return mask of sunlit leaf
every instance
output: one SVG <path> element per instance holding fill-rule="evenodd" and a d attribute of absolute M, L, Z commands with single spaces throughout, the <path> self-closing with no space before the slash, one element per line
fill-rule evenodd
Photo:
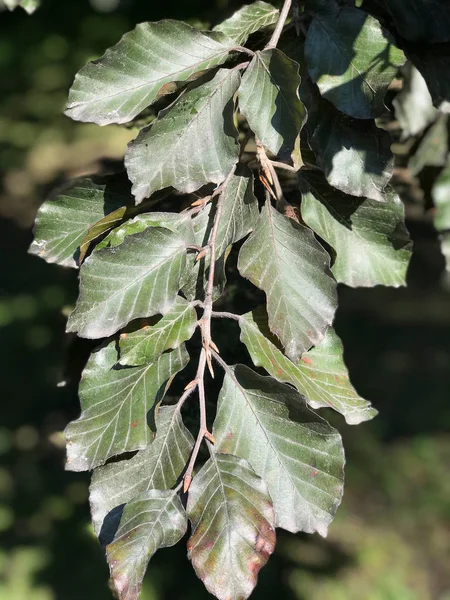
<path fill-rule="evenodd" d="M 416 44 L 408 51 L 408 57 L 418 69 L 424 78 L 433 100 L 434 106 L 440 107 L 443 102 L 447 102 L 447 110 L 450 99 L 450 79 L 448 76 L 450 69 L 450 48 L 448 44 L 431 45 L 425 44 Z"/>
<path fill-rule="evenodd" d="M 240 45 L 244 44 L 252 33 L 256 32 L 265 27 L 275 24 L 279 17 L 279 10 L 268 3 L 259 0 L 249 5 L 244 6 L 230 17 L 215 27 L 213 31 L 220 31 Z"/>
<path fill-rule="evenodd" d="M 299 68 L 297 63 L 288 58 L 284 53 L 277 49 L 271 49 L 256 53 L 243 77 L 239 92 L 239 108 L 246 118 L 250 127 L 270 152 L 284 159 L 289 159 L 298 144 L 298 137 L 306 117 L 306 110 L 298 95 L 298 88 L 300 84 Z"/>
<path fill-rule="evenodd" d="M 319 345 L 303 355 L 301 360 L 295 364 L 283 355 L 269 331 L 266 311 L 259 309 L 245 315 L 240 319 L 241 341 L 246 345 L 255 366 L 262 367 L 273 377 L 279 381 L 294 385 L 312 408 L 332 408 L 342 414 L 349 424 L 358 424 L 374 417 L 378 413 L 368 402 L 359 396 L 350 381 L 343 357 L 343 349 L 341 341 L 334 331 L 330 327 L 324 339 Z"/>
<path fill-rule="evenodd" d="M 183 342 L 191 338 L 195 330 L 197 322 L 197 314 L 193 304 L 178 296 L 171 310 L 157 321 L 131 333 L 123 333 L 120 338 L 120 364 L 127 366 L 143 365 L 151 362 L 168 349 L 175 349 Z"/>
<path fill-rule="evenodd" d="M 149 127 L 142 130 L 134 142 L 129 145 L 125 160 L 128 175 L 133 184 L 132 190 L 138 203 L 149 196 L 154 192 L 169 187 L 182 192 L 193 192 L 208 183 L 222 183 L 238 159 L 237 133 L 233 121 L 234 102 L 233 98 L 240 82 L 240 73 L 236 70 L 220 69 L 211 81 L 195 87 L 183 95 Z"/>
<path fill-rule="evenodd" d="M 195 477 L 189 490 L 187 512 L 192 525 L 192 535 L 188 543 L 189 555 L 197 574 L 203 581 L 207 589 L 220 600 L 235 600 L 248 598 L 256 584 L 258 572 L 266 563 L 275 546 L 275 522 L 273 506 L 266 485 L 245 460 L 228 454 L 218 454 L 211 452 L 211 457 Z"/>
<path fill-rule="evenodd" d="M 269 377 L 261 377 L 245 366 L 227 367 L 222 390 L 219 396 L 218 409 L 213 432 L 218 452 L 231 453 L 247 460 L 256 472 L 266 483 L 275 508 L 276 525 L 292 532 L 303 531 L 309 533 L 318 532 L 324 536 L 342 498 L 344 457 L 341 436 L 329 424 L 307 408 L 302 397 L 296 390 Z"/>
<path fill-rule="evenodd" d="M 9 10 L 13 10 L 17 7 L 23 7 L 28 14 L 32 14 L 40 5 L 40 0 L 4 0 L 4 3 Z"/>
<path fill-rule="evenodd" d="M 35 231 L 35 239 L 30 247 L 30 253 L 35 254 L 43 258 L 48 262 L 70 267 L 77 267 L 77 250 L 88 232 L 91 226 L 108 215 L 112 214 L 119 209 L 125 211 L 127 206 L 134 204 L 133 198 L 125 186 L 118 186 L 114 177 L 106 178 L 90 178 L 74 180 L 64 188 L 56 193 L 56 198 L 47 200 L 41 207 L 36 218 Z"/>
<path fill-rule="evenodd" d="M 398 69 L 406 60 L 404 53 L 396 47 L 393 39 L 377 20 L 363 11 L 352 7 L 340 9 L 336 15 L 318 14 L 312 22 L 308 30 L 305 47 L 305 56 L 311 78 L 318 86 L 323 97 L 330 101 L 341 111 L 355 118 L 366 119 L 377 116 L 385 111 L 384 96 Z"/>
<path fill-rule="evenodd" d="M 122 506 L 141 493 L 151 490 L 167 490 L 173 487 L 177 482 L 184 470 L 194 443 L 192 436 L 184 425 L 179 411 L 173 406 L 161 406 L 158 411 L 155 422 L 156 432 L 156 437 L 145 450 L 141 450 L 131 458 L 125 458 L 121 460 L 96 469 L 93 474 L 90 489 L 90 502 L 93 525 L 97 535 L 102 535 L 102 529 L 107 529 L 110 521 L 114 522 L 120 518 Z"/>
<path fill-rule="evenodd" d="M 148 317 L 158 314 L 165 314 L 170 310 L 183 283 L 187 264 L 186 253 L 186 243 L 180 235 L 168 229 L 159 227 L 152 227 L 128 237 L 117 247 L 103 248 L 94 252 L 82 265 L 80 277 L 80 295 L 75 308 L 68 321 L 67 330 L 76 332 L 82 337 L 97 338 L 110 336 L 135 318 Z"/>
<path fill-rule="evenodd" d="M 187 517 L 179 496 L 173 491 L 152 490 L 141 494 L 128 503 L 125 507 L 118 532 L 113 542 L 107 546 L 106 551 L 112 579 L 119 594 L 120 600 L 138 600 L 147 565 L 154 554 L 158 549 L 175 545 L 184 535 L 187 529 Z"/>
<path fill-rule="evenodd" d="M 404 220 L 404 207 L 397 195 L 391 191 L 387 192 L 384 203 L 365 198 L 358 198 L 346 195 L 330 186 L 321 173 L 312 173 L 302 175 L 299 179 L 303 196 L 301 208 L 303 218 L 310 227 L 336 251 L 336 257 L 332 269 L 337 281 L 353 287 L 383 285 L 396 287 L 406 285 L 406 274 L 411 254 L 411 244 Z"/>
<path fill-rule="evenodd" d="M 114 341 L 92 353 L 83 373 L 79 390 L 82 412 L 80 418 L 70 423 L 65 431 L 67 442 L 67 469 L 75 471 L 88 470 L 103 464 L 110 458 L 124 453 L 146 448 L 153 438 L 153 433 L 148 421 L 149 414 L 165 395 L 167 387 L 174 375 L 185 367 L 190 357 L 183 346 L 162 355 L 153 363 L 138 367 L 122 367 L 117 364 L 118 359 L 116 345 Z"/>
<path fill-rule="evenodd" d="M 418 174 L 426 167 L 441 167 L 446 164 L 448 153 L 450 147 L 449 142 L 449 126 L 448 115 L 444 114 L 440 114 L 435 122 L 431 126 L 424 136 L 415 152 L 409 161 L 408 166 L 414 176 Z"/>
<path fill-rule="evenodd" d="M 267 204 L 263 209 L 255 230 L 241 249 L 238 262 L 238 267 L 241 274 L 266 293 L 270 330 L 280 338 L 288 357 L 295 361 L 299 359 L 303 352 L 321 341 L 333 319 L 337 304 L 336 283 L 329 270 L 329 256 L 315 238 L 309 229 L 282 215 Z"/>
<path fill-rule="evenodd" d="M 76 120 L 94 122 L 100 125 L 128 122 L 144 109 L 162 96 L 175 91 L 179 83 L 188 81 L 200 75 L 206 70 L 221 64 L 226 60 L 235 42 L 227 38 L 222 34 L 205 34 L 182 22 L 170 20 L 164 20 L 154 23 L 141 23 L 132 31 L 124 35 L 118 44 L 106 51 L 103 57 L 86 65 L 78 74 L 71 89 L 67 106 L 66 114 Z"/>

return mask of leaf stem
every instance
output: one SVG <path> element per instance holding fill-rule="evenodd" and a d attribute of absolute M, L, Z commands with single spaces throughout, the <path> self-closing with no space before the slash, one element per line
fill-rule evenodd
<path fill-rule="evenodd" d="M 266 45 L 265 50 L 273 49 L 277 47 L 279 40 L 288 16 L 292 4 L 292 0 L 285 0 L 283 7 L 281 11 L 280 16 L 274 31 L 270 40 L 268 44 Z"/>
<path fill-rule="evenodd" d="M 225 318 L 232 319 L 236 321 L 241 321 L 241 316 L 233 313 L 227 312 L 217 312 L 213 311 L 211 314 L 212 318 Z"/>

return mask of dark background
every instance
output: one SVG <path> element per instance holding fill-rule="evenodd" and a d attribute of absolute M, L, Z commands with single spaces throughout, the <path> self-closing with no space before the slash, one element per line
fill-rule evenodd
<path fill-rule="evenodd" d="M 49 190 L 64 178 L 95 171 L 102 157 L 120 158 L 135 132 L 122 128 L 75 124 L 61 114 L 74 73 L 89 59 L 98 56 L 139 21 L 178 18 L 197 24 L 213 24 L 243 2 L 187 0 L 152 2 L 145 0 L 43 0 L 43 7 L 30 17 L 19 8 L 14 13 L 0 12 L 0 250 L 0 387 L 2 399 L 0 425 L 0 600 L 106 600 L 111 597 L 105 563 L 89 523 L 87 474 L 64 473 L 64 445 L 61 432 L 68 421 L 80 414 L 75 385 L 66 376 L 64 361 L 76 366 L 79 352 L 64 338 L 65 317 L 76 299 L 76 272 L 47 264 L 27 253 L 35 212 Z M 261 573 L 254 600 L 274 597 L 315 600 L 449 600 L 448 555 L 450 540 L 450 442 L 445 434 L 450 424 L 450 283 L 433 229 L 412 211 L 407 223 L 415 244 L 407 289 L 354 290 L 341 286 L 336 328 L 343 339 L 351 377 L 360 394 L 372 401 L 381 414 L 373 422 L 355 427 L 346 426 L 341 418 L 325 413 L 342 432 L 347 451 L 346 490 L 342 505 L 325 541 L 316 536 L 279 535 L 278 550 Z M 183 545 L 159 552 L 152 561 L 141 600 L 187 600 L 209 598 L 189 566 Z M 65 379 L 68 383 L 62 388 L 55 384 Z"/>

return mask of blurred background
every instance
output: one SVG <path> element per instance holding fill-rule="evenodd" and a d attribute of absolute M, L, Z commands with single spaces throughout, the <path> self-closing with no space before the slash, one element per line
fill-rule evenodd
<path fill-rule="evenodd" d="M 76 272 L 50 265 L 27 253 L 35 213 L 50 189 L 66 178 L 95 171 L 103 158 L 120 159 L 136 131 L 114 126 L 106 127 L 74 123 L 61 114 L 75 72 L 88 60 L 98 56 L 138 22 L 166 17 L 184 19 L 195 25 L 214 23 L 243 3 L 224 0 L 169 0 L 154 2 L 140 0 L 43 0 L 43 7 L 30 17 L 19 8 L 12 13 L 0 9 L 0 270 L 0 374 L 2 405 L 0 424 L 0 600 L 107 600 L 111 598 L 106 564 L 90 526 L 88 504 L 89 474 L 65 473 L 62 428 L 80 413 L 75 384 L 56 385 L 66 377 L 64 361 L 83 361 L 64 337 L 65 316 L 77 297 Z M 450 548 L 450 441 L 447 433 L 450 425 L 450 288 L 434 229 L 418 210 L 408 209 L 408 226 L 416 246 L 407 289 L 353 290 L 342 286 L 336 328 L 344 342 L 346 359 L 352 380 L 361 395 L 372 401 L 381 414 L 373 422 L 355 427 L 346 426 L 341 418 L 326 414 L 343 434 L 347 455 L 345 499 L 325 541 L 317 536 L 296 536 L 280 533 L 276 552 L 260 575 L 260 582 L 252 598 L 261 600 L 275 596 L 290 600 L 450 600 L 449 552 Z M 146 578 L 142 600 L 199 600 L 210 597 L 192 572 L 183 545 L 156 553 Z"/>

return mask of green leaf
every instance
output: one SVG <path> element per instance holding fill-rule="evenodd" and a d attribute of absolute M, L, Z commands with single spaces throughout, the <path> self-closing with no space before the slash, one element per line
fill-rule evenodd
<path fill-rule="evenodd" d="M 450 79 L 448 76 L 450 69 L 450 48 L 448 44 L 444 45 L 430 45 L 420 44 L 410 49 L 408 53 L 408 57 L 419 70 L 424 78 L 433 100 L 434 105 L 439 108 L 443 102 L 447 102 L 447 111 L 450 100 Z"/>
<path fill-rule="evenodd" d="M 65 431 L 67 442 L 67 469 L 74 471 L 89 470 L 103 464 L 110 458 L 124 453 L 146 448 L 153 439 L 153 434 L 148 422 L 149 414 L 163 398 L 172 378 L 188 364 L 189 357 L 184 346 L 162 355 L 153 363 L 138 367 L 124 368 L 117 364 L 116 342 L 112 342 L 93 353 L 90 358 L 83 373 L 79 390 L 82 412 L 80 418 L 70 423 Z"/>
<path fill-rule="evenodd" d="M 180 499 L 174 491 L 151 490 L 140 495 L 126 505 L 116 537 L 112 543 L 107 546 L 106 551 L 112 579 L 121 600 L 138 600 L 143 580 L 149 561 L 158 549 L 173 546 L 181 540 L 187 529 L 187 517 Z"/>
<path fill-rule="evenodd" d="M 190 193 L 211 182 L 217 184 L 221 184 L 238 160 L 237 131 L 233 123 L 234 102 L 233 98 L 240 82 L 240 73 L 236 70 L 220 69 L 212 80 L 185 93 L 149 127 L 142 130 L 136 139 L 129 145 L 125 160 L 126 167 L 133 186 L 132 190 L 138 203 L 155 192 L 168 187 L 172 187 L 181 192 Z"/>
<path fill-rule="evenodd" d="M 406 59 L 403 52 L 395 46 L 393 39 L 377 20 L 361 10 L 350 7 L 341 9 L 337 15 L 320 14 L 315 17 L 308 30 L 305 47 L 305 56 L 311 78 L 318 86 L 323 97 L 330 101 L 341 111 L 355 118 L 367 119 L 378 116 L 385 111 L 384 97 L 388 88 L 396 74 L 399 67 L 403 65 Z"/>
<path fill-rule="evenodd" d="M 236 44 L 243 45 L 251 34 L 256 32 L 263 28 L 275 24 L 278 20 L 280 11 L 270 4 L 259 0 L 249 5 L 244 6 L 230 17 L 215 27 L 212 31 L 218 31 L 224 34 L 229 38 L 235 40 Z"/>
<path fill-rule="evenodd" d="M 186 242 L 179 234 L 165 228 L 153 227 L 127 237 L 118 247 L 104 248 L 94 252 L 85 262 L 80 271 L 80 294 L 75 310 L 69 317 L 67 331 L 77 332 L 80 337 L 97 338 L 110 336 L 134 319 L 167 313 L 171 308 L 184 281 L 187 262 L 186 255 Z"/>
<path fill-rule="evenodd" d="M 32 14 L 40 5 L 40 0 L 4 0 L 4 3 L 9 10 L 13 10 L 19 6 L 23 8 L 28 14 Z"/>
<path fill-rule="evenodd" d="M 446 164 L 449 148 L 449 135 L 448 114 L 440 114 L 435 122 L 431 126 L 422 139 L 414 155 L 410 158 L 408 166 L 413 175 L 418 175 L 426 166 L 437 167 L 442 167 Z"/>
<path fill-rule="evenodd" d="M 385 0 L 384 4 L 391 14 L 399 34 L 404 38 L 411 41 L 415 41 L 422 40 L 425 44 L 446 42 L 450 41 L 450 18 L 449 5 L 446 0 Z"/>
<path fill-rule="evenodd" d="M 399 123 L 402 130 L 402 138 L 404 139 L 418 134 L 437 117 L 438 113 L 437 109 L 433 105 L 433 101 L 425 81 L 421 74 L 412 63 L 408 62 L 403 70 L 404 72 L 404 81 L 402 90 L 393 101 L 395 109 L 395 115 Z"/>
<path fill-rule="evenodd" d="M 241 111 L 246 118 L 250 127 L 268 150 L 283 159 L 289 159 L 299 143 L 299 134 L 306 117 L 306 110 L 298 95 L 298 88 L 300 84 L 299 68 L 298 64 L 290 59 L 281 51 L 277 49 L 271 49 L 256 53 L 249 66 L 243 75 L 239 93 L 239 106 Z"/>
<path fill-rule="evenodd" d="M 246 461 L 229 454 L 220 454 L 211 452 L 211 457 L 195 477 L 189 490 L 187 512 L 192 525 L 192 535 L 188 543 L 189 556 L 197 574 L 204 583 L 208 591 L 220 600 L 243 600 L 249 597 L 256 584 L 258 572 L 266 563 L 275 546 L 275 529 L 273 505 L 265 483 L 255 473 Z"/>
<path fill-rule="evenodd" d="M 404 206 L 395 193 L 387 193 L 384 203 L 365 198 L 357 198 L 346 195 L 330 186 L 322 175 L 317 173 L 308 173 L 299 177 L 300 185 L 303 195 L 301 210 L 304 221 L 336 251 L 336 257 L 332 270 L 338 282 L 354 287 L 367 287 L 382 285 L 397 287 L 406 285 L 406 274 L 411 254 L 411 243 L 404 222 Z"/>
<path fill-rule="evenodd" d="M 259 309 L 240 317 L 241 340 L 246 346 L 255 366 L 262 367 L 273 377 L 281 382 L 293 384 L 313 409 L 332 408 L 344 416 L 348 424 L 355 425 L 373 418 L 377 413 L 370 403 L 359 396 L 350 382 L 347 369 L 344 362 L 342 342 L 333 329 L 329 329 L 324 339 L 319 345 L 303 355 L 302 359 L 296 365 L 284 356 L 269 331 L 266 311 Z"/>
<path fill-rule="evenodd" d="M 197 314 L 192 304 L 184 299 L 178 296 L 171 310 L 157 321 L 143 328 L 131 333 L 123 333 L 120 338 L 120 364 L 126 366 L 135 366 L 147 364 L 153 361 L 164 352 L 169 349 L 175 349 L 185 341 L 191 338 L 195 330 L 197 322 Z"/>
<path fill-rule="evenodd" d="M 103 528 L 108 526 L 108 521 L 117 519 L 117 510 L 141 493 L 151 490 L 167 490 L 173 487 L 181 476 L 185 468 L 194 444 L 193 438 L 184 425 L 179 411 L 173 406 L 163 406 L 159 408 L 155 421 L 156 436 L 153 442 L 145 449 L 140 451 L 130 459 L 124 459 L 96 469 L 93 474 L 90 489 L 90 502 L 93 525 L 97 535 L 101 534 Z"/>
<path fill-rule="evenodd" d="M 318 116 L 319 123 L 310 139 L 311 147 L 317 156 L 317 163 L 323 170 L 329 184 L 346 193 L 360 197 L 365 197 L 380 201 L 384 199 L 383 190 L 391 178 L 393 166 L 393 156 L 390 148 L 392 140 L 388 133 L 376 127 L 375 123 L 352 119 L 342 114 L 327 103 L 323 103 Z"/>
<path fill-rule="evenodd" d="M 296 362 L 303 352 L 321 341 L 333 319 L 337 304 L 336 284 L 329 270 L 329 256 L 315 238 L 309 229 L 282 215 L 267 204 L 263 210 L 254 232 L 241 248 L 237 266 L 241 274 L 266 293 L 270 329 L 281 341 L 289 358 Z"/>
<path fill-rule="evenodd" d="M 435 228 L 440 234 L 441 246 L 442 252 L 446 260 L 446 268 L 450 272 L 450 161 L 446 168 L 441 173 L 435 182 L 432 190 L 432 194 L 435 207 L 434 224 Z"/>
<path fill-rule="evenodd" d="M 344 457 L 341 437 L 329 424 L 307 408 L 297 391 L 268 377 L 262 377 L 246 367 L 239 365 L 233 368 L 227 368 L 222 389 L 219 396 L 218 409 L 213 431 L 217 452 L 231 453 L 248 461 L 255 471 L 266 483 L 275 508 L 276 526 L 295 532 L 302 531 L 309 533 L 318 532 L 324 536 L 342 498 Z"/>
<path fill-rule="evenodd" d="M 38 255 L 48 262 L 70 267 L 77 268 L 77 250 L 91 227 L 106 216 L 112 214 L 118 209 L 125 211 L 127 206 L 134 204 L 133 198 L 127 189 L 122 186 L 118 186 L 114 177 L 92 178 L 74 180 L 61 190 L 57 192 L 54 200 L 50 199 L 43 204 L 38 212 L 35 227 L 35 239 L 29 249 L 30 253 Z"/>
<path fill-rule="evenodd" d="M 120 42 L 109 50 L 98 60 L 88 63 L 77 75 L 70 92 L 66 113 L 71 119 L 103 125 L 128 122 L 163 95 L 177 91 L 178 84 L 197 78 L 207 70 L 225 62 L 235 42 L 220 34 L 205 34 L 182 22 L 170 20 L 164 20 L 154 23 L 141 23 L 132 31 L 124 35 Z"/>

